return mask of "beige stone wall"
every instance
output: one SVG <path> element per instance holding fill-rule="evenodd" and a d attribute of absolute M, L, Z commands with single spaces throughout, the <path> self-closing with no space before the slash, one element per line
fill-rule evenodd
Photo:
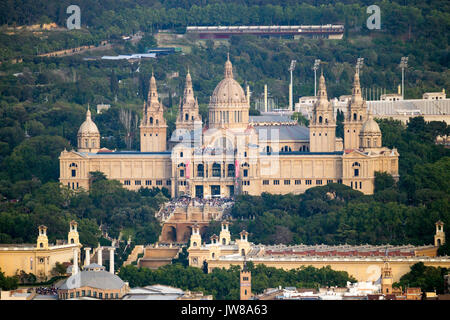
<path fill-rule="evenodd" d="M 133 190 L 137 190 L 142 187 L 146 187 L 150 188 L 155 187 L 165 187 L 171 190 L 171 165 L 170 154 L 144 155 L 135 155 L 131 156 L 123 155 L 98 155 L 92 156 L 75 152 L 63 152 L 60 157 L 60 181 L 64 186 L 73 185 L 74 189 L 80 188 L 89 189 L 89 172 L 96 171 L 100 171 L 104 173 L 108 179 L 114 179 L 120 181 L 128 189 Z M 77 164 L 76 176 L 72 178 L 72 168 L 69 167 L 73 163 Z M 152 184 L 146 184 L 148 180 Z"/>
<path fill-rule="evenodd" d="M 331 259 L 327 261 L 286 261 L 273 259 L 275 260 L 257 261 L 251 260 L 255 265 L 264 264 L 270 267 L 280 268 L 287 270 L 298 268 L 302 266 L 312 266 L 316 268 L 321 268 L 329 265 L 333 270 L 340 271 L 345 271 L 359 281 L 375 281 L 381 276 L 381 269 L 384 265 L 384 261 L 380 259 L 379 261 L 366 261 L 362 260 L 358 261 L 335 261 Z M 392 269 L 394 282 L 399 281 L 400 277 L 410 271 L 410 267 L 419 261 L 410 259 L 402 261 L 388 261 Z M 231 261 L 207 260 L 209 272 L 215 268 L 229 268 L 230 265 L 238 265 L 243 266 L 243 261 Z M 441 267 L 450 268 L 450 261 L 442 262 L 423 261 L 426 266 Z"/>
<path fill-rule="evenodd" d="M 42 275 L 45 277 L 51 277 L 51 272 L 57 263 L 70 262 L 73 258 L 73 249 L 82 247 L 79 245 L 66 245 L 64 246 L 58 246 L 54 247 L 50 246 L 49 249 L 36 249 L 38 248 L 24 250 L 24 248 L 0 248 L 0 269 L 4 272 L 6 276 L 12 276 L 21 270 L 25 271 L 27 273 L 32 273 L 38 277 Z"/>

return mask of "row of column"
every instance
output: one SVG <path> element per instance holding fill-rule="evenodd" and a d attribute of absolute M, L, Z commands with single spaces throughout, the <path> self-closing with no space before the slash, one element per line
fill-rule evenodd
<path fill-rule="evenodd" d="M 78 248 L 75 248 L 73 252 L 73 263 L 72 274 L 76 274 L 78 271 Z M 114 254 L 115 248 L 113 247 L 109 247 L 110 259 L 110 273 L 114 274 Z M 85 248 L 85 266 L 91 265 L 90 264 L 90 252 L 91 248 Z M 102 252 L 103 248 L 99 247 L 97 250 L 97 263 L 98 265 L 102 265 Z"/>

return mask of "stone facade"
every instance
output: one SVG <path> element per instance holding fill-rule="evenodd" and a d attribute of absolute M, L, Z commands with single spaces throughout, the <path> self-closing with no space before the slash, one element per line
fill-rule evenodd
<path fill-rule="evenodd" d="M 281 116 L 249 116 L 249 101 L 242 88 L 234 78 L 232 65 L 229 58 L 225 65 L 224 79 L 218 84 L 211 97 L 209 108 L 209 123 L 204 125 L 198 111 L 198 103 L 194 95 L 191 74 L 187 74 L 184 95 L 180 103 L 176 129 L 170 138 L 166 137 L 167 125 L 163 116 L 164 108 L 158 98 L 155 77 L 151 77 L 149 95 L 144 105 L 140 131 L 141 151 L 112 151 L 105 149 L 86 148 L 81 138 L 77 150 L 63 151 L 60 156 L 60 182 L 72 189 L 89 189 L 90 171 L 101 171 L 110 179 L 119 180 L 127 189 L 136 190 L 142 187 L 167 187 L 174 198 L 184 195 L 201 198 L 230 197 L 240 193 L 259 195 L 263 192 L 282 194 L 289 193 L 299 194 L 312 187 L 335 183 L 342 183 L 366 194 L 372 194 L 374 190 L 375 171 L 384 171 L 398 178 L 398 151 L 382 147 L 381 130 L 369 115 L 366 104 L 362 99 L 358 73 L 356 74 L 349 106 L 350 112 L 344 124 L 345 140 L 335 137 L 336 122 L 332 104 L 328 101 L 324 75 L 320 77 L 318 98 L 313 107 L 313 115 L 309 129 Z M 79 137 L 94 136 L 99 139 L 88 112 L 86 124 L 80 128 Z"/>

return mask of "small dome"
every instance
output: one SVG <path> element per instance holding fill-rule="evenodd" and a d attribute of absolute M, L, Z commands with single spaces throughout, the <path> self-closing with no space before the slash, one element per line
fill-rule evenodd
<path fill-rule="evenodd" d="M 361 129 L 360 134 L 367 133 L 381 133 L 381 131 L 378 124 L 377 123 L 372 117 L 369 117 L 369 118 L 363 125 Z"/>
<path fill-rule="evenodd" d="M 78 131 L 78 135 L 85 134 L 99 134 L 99 131 L 96 125 L 92 120 L 91 117 L 91 113 L 89 109 L 86 114 L 86 120 L 83 122 Z"/>

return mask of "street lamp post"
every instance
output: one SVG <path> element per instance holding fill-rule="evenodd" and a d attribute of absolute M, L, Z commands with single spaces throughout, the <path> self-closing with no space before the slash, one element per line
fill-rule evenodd
<path fill-rule="evenodd" d="M 400 66 L 402 69 L 402 99 L 404 99 L 404 70 L 407 66 L 408 62 L 408 57 L 402 57 L 401 59 Z"/>
<path fill-rule="evenodd" d="M 293 70 L 295 69 L 296 61 L 297 60 L 291 60 L 291 63 L 289 69 L 290 73 L 290 77 L 289 94 L 289 104 L 290 110 L 294 110 L 295 111 L 293 108 Z"/>
<path fill-rule="evenodd" d="M 319 60 L 321 59 L 315 59 L 314 66 L 313 65 L 314 75 L 314 96 L 318 95 L 317 94 L 316 91 L 316 72 L 318 69 L 321 61 Z"/>

